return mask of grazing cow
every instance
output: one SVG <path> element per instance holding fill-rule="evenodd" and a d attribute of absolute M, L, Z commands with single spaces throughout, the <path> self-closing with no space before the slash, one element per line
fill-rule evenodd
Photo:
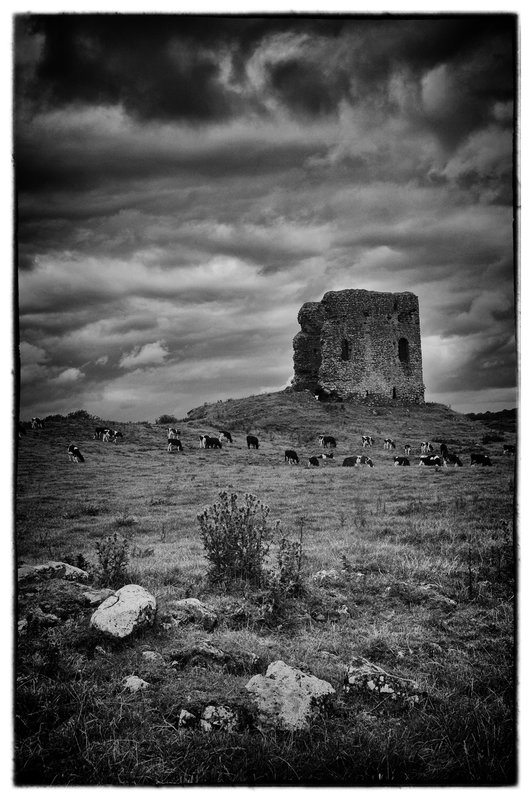
<path fill-rule="evenodd" d="M 319 435 L 319 444 L 323 447 L 327 448 L 328 447 L 336 447 L 337 445 L 336 439 L 332 436 Z"/>
<path fill-rule="evenodd" d="M 395 441 L 389 438 L 388 438 L 384 440 L 384 449 L 395 449 L 396 447 Z"/>
<path fill-rule="evenodd" d="M 411 454 L 411 445 L 407 444 L 404 447 L 404 454 L 407 456 Z"/>
<path fill-rule="evenodd" d="M 42 420 L 41 419 L 37 417 L 33 417 L 31 421 L 31 428 L 34 429 L 40 428 L 44 428 L 44 424 Z"/>
<path fill-rule="evenodd" d="M 421 457 L 419 462 L 419 466 L 433 466 L 440 467 L 442 464 L 440 456 L 430 455 L 422 456 Z"/>
<path fill-rule="evenodd" d="M 410 459 L 404 456 L 395 456 L 394 459 L 394 465 L 397 466 L 410 466 Z"/>
<path fill-rule="evenodd" d="M 219 439 L 222 443 L 222 441 L 226 441 L 232 444 L 233 442 L 232 437 L 230 432 L 226 431 L 220 431 L 219 434 Z"/>
<path fill-rule="evenodd" d="M 503 450 L 503 455 L 515 455 L 516 453 L 516 447 L 515 445 L 505 444 Z"/>
<path fill-rule="evenodd" d="M 299 459 L 295 450 L 286 450 L 285 453 L 285 462 L 289 463 L 290 464 L 297 464 L 299 463 Z"/>
<path fill-rule="evenodd" d="M 259 447 L 259 441 L 257 437 L 253 435 L 247 435 L 246 440 L 248 449 L 255 448 L 253 449 L 258 449 Z"/>
<path fill-rule="evenodd" d="M 441 443 L 440 448 L 440 452 L 443 457 L 448 453 L 448 448 L 446 444 L 445 443 Z"/>
<path fill-rule="evenodd" d="M 332 452 L 330 453 L 323 453 L 318 455 L 317 457 L 321 459 L 325 463 L 330 460 L 334 458 L 334 453 Z"/>
<path fill-rule="evenodd" d="M 180 440 L 176 438 L 168 438 L 168 444 L 167 449 L 170 454 L 175 449 L 178 451 L 182 452 L 183 450 L 182 444 Z"/>
<path fill-rule="evenodd" d="M 431 442 L 427 441 L 421 443 L 421 453 L 424 454 L 428 454 L 434 452 L 434 448 Z"/>
<path fill-rule="evenodd" d="M 313 467 L 311 466 L 319 467 L 319 461 L 318 457 L 314 456 L 312 457 L 310 457 L 308 461 L 308 467 Z"/>
<path fill-rule="evenodd" d="M 206 435 L 205 438 L 205 443 L 204 445 L 205 449 L 222 449 L 222 443 L 218 438 Z"/>
<path fill-rule="evenodd" d="M 362 447 L 370 447 L 374 444 L 374 440 L 372 436 L 370 436 L 362 435 Z"/>
<path fill-rule="evenodd" d="M 69 460 L 75 463 L 84 463 L 85 460 L 78 447 L 74 444 L 70 444 L 68 448 L 68 452 Z"/>
<path fill-rule="evenodd" d="M 102 437 L 102 441 L 107 442 L 111 441 L 116 444 L 118 438 L 123 438 L 123 434 L 119 431 L 108 428 L 104 430 Z"/>
<path fill-rule="evenodd" d="M 367 456 L 354 456 L 350 457 L 346 457 L 343 461 L 342 466 L 350 467 L 362 465 L 373 467 L 374 465 L 371 459 Z"/>
<path fill-rule="evenodd" d="M 450 452 L 446 449 L 446 451 L 442 453 L 443 460 L 445 465 L 452 465 L 455 467 L 459 466 L 460 467 L 464 465 L 461 460 L 457 454 Z"/>
<path fill-rule="evenodd" d="M 472 453 L 470 458 L 471 458 L 470 462 L 471 466 L 477 465 L 486 466 L 493 466 L 489 456 L 481 453 Z"/>
<path fill-rule="evenodd" d="M 106 430 L 104 427 L 97 427 L 94 434 L 93 438 L 96 440 L 102 440 L 104 434 Z"/>
<path fill-rule="evenodd" d="M 200 435 L 199 438 L 199 446 L 200 448 L 204 448 L 206 447 L 206 443 L 207 437 L 206 435 Z"/>

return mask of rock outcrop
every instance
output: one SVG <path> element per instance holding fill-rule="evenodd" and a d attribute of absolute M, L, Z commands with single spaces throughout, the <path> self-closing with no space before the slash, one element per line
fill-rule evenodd
<path fill-rule="evenodd" d="M 292 667 L 280 660 L 269 664 L 265 675 L 254 675 L 245 686 L 257 705 L 262 723 L 274 725 L 292 731 L 309 728 L 312 716 L 320 706 L 336 692 L 330 683 Z"/>

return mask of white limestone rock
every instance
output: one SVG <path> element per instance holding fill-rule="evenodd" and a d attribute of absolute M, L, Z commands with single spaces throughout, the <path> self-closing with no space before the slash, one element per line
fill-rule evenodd
<path fill-rule="evenodd" d="M 123 682 L 124 689 L 132 693 L 135 693 L 146 689 L 151 685 L 142 679 L 138 676 L 134 675 L 130 675 L 125 678 Z"/>
<path fill-rule="evenodd" d="M 269 664 L 265 675 L 254 675 L 246 685 L 246 689 L 252 696 L 258 707 L 262 722 L 273 724 L 288 730 L 301 730 L 309 727 L 313 712 L 336 692 L 330 683 L 291 667 L 280 660 Z"/>
<path fill-rule="evenodd" d="M 23 565 L 18 570 L 18 581 L 23 582 L 32 578 L 62 578 L 73 581 L 88 581 L 89 577 L 87 572 L 64 562 L 50 561 L 45 563 L 36 565 Z"/>
<path fill-rule="evenodd" d="M 92 615 L 90 625 L 102 633 L 117 639 L 124 639 L 139 629 L 153 624 L 156 611 L 156 599 L 140 585 L 130 584 L 123 587 L 105 600 L 101 604 Z"/>

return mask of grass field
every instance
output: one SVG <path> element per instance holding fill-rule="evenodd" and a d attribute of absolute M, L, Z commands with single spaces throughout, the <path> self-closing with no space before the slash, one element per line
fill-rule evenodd
<path fill-rule="evenodd" d="M 515 459 L 502 455 L 504 442 L 515 443 L 515 429 L 499 431 L 438 405 L 404 408 L 317 403 L 310 394 L 282 392 L 199 407 L 178 423 L 185 452 L 166 452 L 166 427 L 145 423 L 118 423 L 125 439 L 116 445 L 91 439 L 96 423 L 64 419 L 30 432 L 18 442 L 16 500 L 16 554 L 18 562 L 39 563 L 48 559 L 96 562 L 96 543 L 115 532 L 127 539 L 130 553 L 129 579 L 151 591 L 160 603 L 195 596 L 216 608 L 221 622 L 210 634 L 193 626 L 169 632 L 159 625 L 121 646 L 102 642 L 88 626 L 90 610 L 64 616 L 60 625 L 30 629 L 17 641 L 16 782 L 22 785 L 340 784 L 357 785 L 509 785 L 515 781 L 514 610 L 515 571 L 513 539 Z M 210 585 L 196 516 L 224 490 L 253 494 L 269 506 L 271 520 L 280 520 L 283 535 L 302 541 L 304 592 L 281 605 L 268 604 L 267 589 Z M 329 681 L 337 691 L 333 703 L 305 733 L 258 730 L 252 722 L 229 734 L 180 729 L 177 723 L 181 709 L 225 703 L 252 719 L 245 684 L 259 669 L 278 659 Z M 396 708 L 344 690 L 345 667 L 355 658 L 363 658 L 393 674 L 418 682 L 421 701 L 413 707 Z M 381 442 L 389 436 L 396 440 L 399 454 L 407 441 L 418 456 L 420 441 L 444 442 L 463 457 L 463 468 L 422 469 L 412 454 L 410 468 L 393 467 L 394 451 L 383 451 Z M 175 654 L 201 639 L 232 653 L 255 653 L 261 667 L 217 668 L 189 664 L 175 668 Z M 309 470 L 306 458 L 319 453 L 318 434 L 333 434 L 339 442 L 332 462 Z M 371 452 L 375 468 L 342 468 L 344 456 L 361 454 L 361 433 L 378 439 Z M 235 441 L 219 450 L 199 450 L 198 435 L 228 429 Z M 142 695 L 124 695 L 120 684 L 132 671 L 152 684 Z M 494 467 L 469 467 L 472 449 L 490 453 Z M 72 465 L 65 454 L 71 441 L 79 446 L 87 462 Z M 140 658 L 143 650 L 156 649 L 165 660 L 157 669 Z M 298 467 L 284 464 L 284 449 L 295 448 L 302 462 Z M 259 436 L 260 449 L 247 450 L 245 433 Z M 322 583 L 311 577 L 323 568 L 337 573 Z M 20 591 L 20 615 L 35 599 Z M 278 540 L 269 551 L 270 569 L 275 570 Z"/>

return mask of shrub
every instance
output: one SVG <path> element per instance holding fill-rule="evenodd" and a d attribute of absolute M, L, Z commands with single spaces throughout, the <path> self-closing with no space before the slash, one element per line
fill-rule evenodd
<path fill-rule="evenodd" d="M 264 580 L 264 562 L 271 543 L 280 526 L 278 520 L 272 528 L 268 520 L 270 509 L 250 493 L 245 495 L 245 505 L 237 506 L 238 494 L 221 491 L 219 495 L 219 502 L 206 508 L 197 517 L 200 528 L 200 535 L 206 551 L 206 557 L 210 564 L 208 575 L 212 582 L 227 582 L 244 581 L 251 585 L 261 586 Z"/>
<path fill-rule="evenodd" d="M 128 582 L 127 568 L 129 563 L 128 541 L 124 538 L 119 536 L 115 533 L 104 540 L 96 542 L 96 551 L 98 562 L 96 568 L 96 577 L 98 582 L 103 586 L 107 586 L 111 588 L 118 588 Z"/>
<path fill-rule="evenodd" d="M 81 409 L 67 414 L 67 419 L 93 420 L 98 418 L 92 415 L 84 409 Z"/>
<path fill-rule="evenodd" d="M 156 424 L 165 424 L 163 425 L 176 423 L 178 421 L 176 417 L 172 415 L 167 414 L 163 414 L 155 420 Z"/>

